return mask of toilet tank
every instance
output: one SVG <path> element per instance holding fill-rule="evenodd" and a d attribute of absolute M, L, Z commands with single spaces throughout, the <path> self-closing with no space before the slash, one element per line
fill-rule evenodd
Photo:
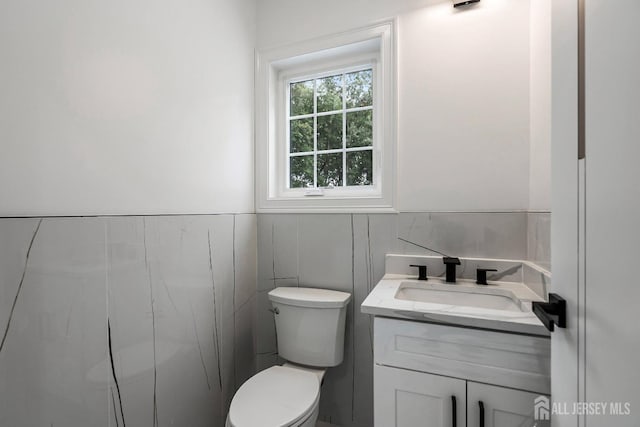
<path fill-rule="evenodd" d="M 286 360 L 299 364 L 317 367 L 330 367 L 339 365 L 343 361 L 344 347 L 345 321 L 347 305 L 351 297 L 349 293 L 323 289 L 290 287 L 279 287 L 269 292 L 269 298 L 274 310 L 279 355 Z"/>

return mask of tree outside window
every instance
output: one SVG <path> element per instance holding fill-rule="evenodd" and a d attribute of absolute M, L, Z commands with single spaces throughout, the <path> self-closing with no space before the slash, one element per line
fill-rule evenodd
<path fill-rule="evenodd" d="M 363 186 L 372 186 L 374 182 L 373 163 L 373 68 L 364 68 L 318 78 L 297 80 L 289 82 L 288 131 L 288 188 L 325 188 Z"/>

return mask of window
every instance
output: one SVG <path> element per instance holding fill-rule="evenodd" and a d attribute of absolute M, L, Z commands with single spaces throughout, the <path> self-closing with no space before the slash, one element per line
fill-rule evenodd
<path fill-rule="evenodd" d="M 373 134 L 373 67 L 367 66 L 309 79 L 307 77 L 290 80 L 287 85 L 287 148 L 287 188 L 329 188 L 357 186 L 370 186 L 374 184 Z"/>
<path fill-rule="evenodd" d="M 256 204 L 258 212 L 297 211 L 393 211 L 393 192 L 395 185 L 395 68 L 393 44 L 393 22 L 377 26 L 258 53 L 256 63 Z"/>

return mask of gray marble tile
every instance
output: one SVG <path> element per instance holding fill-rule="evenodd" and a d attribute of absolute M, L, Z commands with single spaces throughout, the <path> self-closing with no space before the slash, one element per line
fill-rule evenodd
<path fill-rule="evenodd" d="M 3 297 L 1 333 L 4 340 L 0 353 L 0 369 L 3 378 L 2 399 L 7 405 L 0 417 L 0 424 L 9 426 L 58 425 L 80 426 L 85 425 L 106 425 L 108 415 L 106 374 L 98 371 L 107 354 L 106 336 L 105 265 L 104 225 L 101 219 L 45 219 L 37 228 L 38 220 L 5 219 L 0 222 L 1 251 L 14 266 L 0 271 L 3 296 L 8 295 L 12 306 L 15 299 L 15 309 L 7 315 L 5 299 Z"/>
<path fill-rule="evenodd" d="M 298 216 L 287 214 L 266 214 L 258 216 L 258 253 L 260 254 L 258 262 L 258 290 L 269 290 L 277 286 L 286 286 L 298 282 Z"/>
<path fill-rule="evenodd" d="M 128 258 L 111 258 L 110 282 L 110 319 L 112 326 L 114 361 L 120 384 L 126 421 L 134 423 L 150 423 L 170 417 L 192 425 L 208 425 L 215 419 L 222 423 L 224 412 L 222 405 L 212 405 L 211 401 L 221 401 L 220 372 L 218 368 L 218 339 L 213 307 L 214 291 L 214 273 L 209 255 L 211 229 L 215 226 L 211 217 L 159 217 L 114 219 L 109 242 L 114 248 L 129 244 Z M 175 388 L 181 389 L 181 399 L 175 399 Z M 201 414 L 213 414 L 206 417 Z"/>
<path fill-rule="evenodd" d="M 236 313 L 235 343 L 236 353 L 235 359 L 236 381 L 239 386 L 252 376 L 255 372 L 256 352 L 254 340 L 254 329 L 256 309 L 256 296 L 255 294 L 241 306 L 237 308 Z"/>
<path fill-rule="evenodd" d="M 308 286 L 352 292 L 352 227 L 350 214 L 305 214 L 298 217 L 298 268 L 300 280 L 300 286 Z"/>
<path fill-rule="evenodd" d="M 258 356 L 277 354 L 277 347 L 274 316 L 271 310 L 271 304 L 268 298 L 268 291 L 262 291 L 257 294 L 256 299 L 256 316 L 257 352 Z"/>
<path fill-rule="evenodd" d="M 38 223 L 38 219 L 0 219 L 0 323 L 5 326 L 23 273 L 24 279 L 4 347 L 0 352 L 1 402 L 0 425 L 22 426 L 43 425 L 89 426 L 170 424 L 196 426 L 223 426 L 229 403 L 239 383 L 253 373 L 255 366 L 255 216 L 177 216 L 44 219 L 29 253 L 29 264 L 24 268 L 30 240 Z M 234 261 L 234 255 L 247 261 L 241 265 Z"/>
<path fill-rule="evenodd" d="M 113 422 L 136 424 L 152 424 L 154 417 L 154 393 L 157 389 L 154 384 L 154 356 L 153 323 L 151 307 L 151 298 L 152 284 L 149 279 L 149 268 L 145 262 L 146 256 L 145 246 L 146 242 L 144 218 L 123 217 L 106 220 L 107 246 L 106 261 L 108 274 L 106 278 L 108 295 L 108 308 L 107 319 L 110 329 L 107 339 L 110 344 L 108 357 L 103 361 L 104 368 L 100 370 L 106 373 L 105 381 L 110 388 L 112 408 L 109 414 Z"/>
<path fill-rule="evenodd" d="M 525 264 L 523 270 L 523 275 L 525 283 L 539 296 L 542 298 L 547 299 L 551 284 L 551 275 L 546 271 L 537 267 L 533 267 Z"/>
<path fill-rule="evenodd" d="M 354 215 L 354 274 L 355 280 L 354 293 L 355 311 L 353 328 L 354 332 L 353 351 L 354 355 L 353 372 L 353 383 L 350 397 L 353 401 L 352 414 L 353 425 L 373 425 L 373 332 L 372 317 L 362 313 L 359 308 L 362 302 L 384 274 L 384 266 L 385 254 L 393 251 L 395 244 L 397 232 L 396 228 L 397 220 L 397 215 L 393 214 Z"/>
<path fill-rule="evenodd" d="M 235 252 L 234 256 L 235 264 L 235 306 L 238 307 L 242 306 L 255 296 L 256 290 L 257 247 L 257 227 L 255 215 L 235 215 L 234 219 L 235 233 L 235 239 L 234 244 Z"/>
<path fill-rule="evenodd" d="M 545 269 L 551 272 L 551 213 L 546 213 L 530 212 L 527 216 L 527 259 L 539 265 Z"/>
<path fill-rule="evenodd" d="M 23 277 L 28 267 L 27 256 L 30 252 L 31 244 L 40 221 L 39 219 L 16 219 L 0 218 L 0 335 L 0 340 L 4 340 L 11 315 L 13 303 L 21 292 L 21 281 L 24 285 Z M 2 350 L 0 346 L 0 356 Z"/>
<path fill-rule="evenodd" d="M 527 217 L 526 212 L 484 213 L 466 213 L 462 212 L 454 213 L 400 213 L 398 219 L 398 237 L 412 242 L 416 245 L 399 240 L 397 248 L 401 253 L 412 254 L 433 254 L 418 246 L 427 247 L 451 256 L 455 256 L 512 259 L 526 259 Z"/>
<path fill-rule="evenodd" d="M 221 375 L 222 398 L 220 402 L 222 413 L 226 414 L 235 390 L 241 385 L 237 380 L 237 375 L 235 362 L 236 354 L 236 331 L 235 302 L 237 278 L 233 270 L 238 268 L 237 260 L 234 261 L 234 217 L 229 215 L 212 216 L 212 224 L 210 228 L 212 247 L 211 255 L 216 287 L 216 331 L 219 344 L 219 371 Z"/>

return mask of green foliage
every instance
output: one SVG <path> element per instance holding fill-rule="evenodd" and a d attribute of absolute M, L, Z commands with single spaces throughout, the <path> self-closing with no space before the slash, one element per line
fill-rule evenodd
<path fill-rule="evenodd" d="M 373 110 L 349 111 L 350 108 L 373 107 L 373 73 L 370 69 L 361 71 L 319 78 L 290 84 L 290 153 L 312 153 L 314 149 L 314 132 L 316 132 L 317 168 L 317 186 L 321 187 L 346 185 L 350 186 L 373 185 L 373 149 L 343 153 L 323 153 L 323 150 L 332 150 L 346 148 L 373 147 Z M 314 155 L 309 155 L 290 157 L 290 188 L 303 188 L 314 185 Z M 343 155 L 346 155 L 346 181 L 343 183 Z M 297 116 L 314 114 L 313 118 L 293 119 Z M 316 116 L 317 113 L 338 111 L 334 114 Z M 347 134 L 343 136 L 343 125 Z M 314 88 L 317 97 L 314 101 Z M 346 105 L 347 110 L 342 109 Z"/>
<path fill-rule="evenodd" d="M 304 82 L 292 83 L 290 86 L 290 116 L 295 116 L 307 114 L 312 114 L 314 109 L 313 88 L 314 82 L 313 80 L 303 81 Z"/>
<path fill-rule="evenodd" d="M 314 127 L 314 118 L 307 118 L 305 119 L 296 119 L 290 121 L 290 152 L 294 153 L 297 152 L 306 152 L 313 151 L 314 141 L 313 137 Z"/>
<path fill-rule="evenodd" d="M 371 146 L 373 141 L 372 114 L 373 110 L 361 110 L 363 111 L 349 112 L 346 115 L 346 144 L 347 148 Z"/>
<path fill-rule="evenodd" d="M 290 158 L 290 188 L 305 188 L 309 186 L 313 186 L 313 156 L 298 156 Z"/>
<path fill-rule="evenodd" d="M 317 86 L 317 112 L 325 112 L 339 110 L 343 109 L 343 100 L 342 96 L 343 90 L 342 84 L 343 80 L 343 75 L 333 76 L 316 80 Z"/>
<path fill-rule="evenodd" d="M 318 154 L 317 159 L 318 169 L 317 178 L 318 184 L 317 182 L 318 187 L 326 187 L 331 185 L 336 186 L 342 186 L 342 153 L 333 153 L 331 154 Z"/>
<path fill-rule="evenodd" d="M 349 152 L 346 154 L 347 178 L 347 186 L 373 185 L 372 164 L 372 150 L 364 150 L 360 151 Z"/>
<path fill-rule="evenodd" d="M 317 149 L 321 150 L 338 149 L 342 148 L 343 114 L 339 113 L 340 114 L 334 114 L 323 116 L 317 116 L 317 127 L 318 131 L 317 136 Z"/>
<path fill-rule="evenodd" d="M 370 106 L 374 105 L 373 104 L 372 70 L 365 70 L 353 73 L 349 73 L 345 75 L 346 97 L 346 104 L 347 108 L 352 108 Z"/>

